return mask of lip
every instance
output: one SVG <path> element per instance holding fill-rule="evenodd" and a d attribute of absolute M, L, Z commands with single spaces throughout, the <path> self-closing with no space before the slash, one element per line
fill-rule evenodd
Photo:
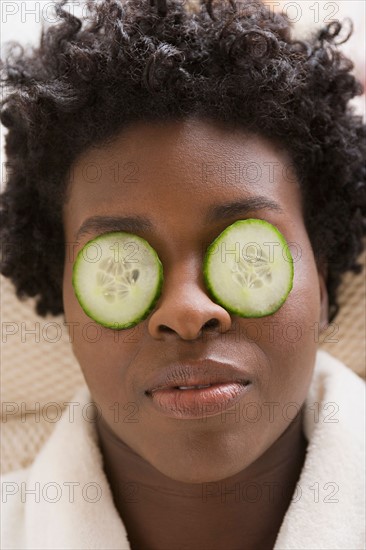
<path fill-rule="evenodd" d="M 200 359 L 199 361 L 177 362 L 166 367 L 158 373 L 148 382 L 149 386 L 145 392 L 154 408 L 160 413 L 174 418 L 189 419 L 201 417 L 216 416 L 239 401 L 251 388 L 252 382 L 248 373 L 243 369 L 231 364 L 209 359 Z M 211 387 L 205 388 L 180 390 L 177 386 L 194 386 L 211 384 Z"/>
<path fill-rule="evenodd" d="M 171 364 L 154 375 L 148 382 L 148 386 L 145 393 L 150 394 L 158 389 L 173 388 L 179 386 L 188 386 L 240 382 L 238 383 L 246 384 L 251 381 L 249 374 L 243 369 L 234 365 L 227 363 L 210 359 L 201 359 L 194 361 L 176 362 Z"/>

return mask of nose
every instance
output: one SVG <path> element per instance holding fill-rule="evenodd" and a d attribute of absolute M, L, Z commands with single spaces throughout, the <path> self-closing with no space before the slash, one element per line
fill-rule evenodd
<path fill-rule="evenodd" d="M 193 340 L 199 337 L 203 329 L 215 329 L 220 333 L 230 330 L 232 323 L 230 315 L 224 308 L 212 301 L 205 287 L 202 271 L 202 265 L 194 267 L 180 264 L 168 273 L 164 273 L 164 281 L 162 293 L 148 321 L 148 329 L 151 336 L 156 339 L 164 340 L 172 335 L 177 336 L 185 340 Z"/>

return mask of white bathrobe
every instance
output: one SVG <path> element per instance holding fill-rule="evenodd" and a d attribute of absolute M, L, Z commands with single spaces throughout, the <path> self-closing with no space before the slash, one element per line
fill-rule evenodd
<path fill-rule="evenodd" d="M 88 421 L 90 394 L 86 386 L 78 390 L 72 402 L 81 404 L 65 410 L 62 418 L 31 466 L 2 476 L 2 549 L 30 549 L 35 550 L 68 549 L 72 550 L 111 549 L 130 549 L 127 533 L 114 505 L 110 488 L 102 467 L 102 456 L 97 443 L 95 423 Z M 366 548 L 365 531 L 365 384 L 363 380 L 325 351 L 320 350 L 317 354 L 315 369 L 305 408 L 304 433 L 309 442 L 305 462 L 292 500 L 279 531 L 274 549 L 356 550 Z"/>

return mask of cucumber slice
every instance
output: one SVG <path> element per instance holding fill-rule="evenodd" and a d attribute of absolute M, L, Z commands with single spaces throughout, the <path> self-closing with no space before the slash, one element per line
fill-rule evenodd
<path fill-rule="evenodd" d="M 293 275 L 294 271 L 292 255 L 284 237 L 276 227 L 266 221 L 258 219 L 238 220 L 225 229 L 210 245 L 205 253 L 203 272 L 206 286 L 215 302 L 223 306 L 227 311 L 242 317 L 260 317 L 274 314 L 282 305 L 293 287 Z"/>
<path fill-rule="evenodd" d="M 161 262 L 156 252 L 145 239 L 126 232 L 109 232 L 91 240 L 79 251 L 73 267 L 72 284 L 77 298 L 82 308 L 88 316 L 103 326 L 114 329 L 124 329 L 133 327 L 149 315 L 160 295 L 163 282 L 163 270 Z"/>

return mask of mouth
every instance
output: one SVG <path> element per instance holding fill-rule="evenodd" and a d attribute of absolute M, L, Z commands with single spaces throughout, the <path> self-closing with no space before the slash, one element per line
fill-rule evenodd
<path fill-rule="evenodd" d="M 241 380 L 231 381 L 228 380 L 220 382 L 214 382 L 206 384 L 177 385 L 175 386 L 171 385 L 154 388 L 150 390 L 146 390 L 145 395 L 153 395 L 155 392 L 160 391 L 174 390 L 185 391 L 189 390 L 192 391 L 204 389 L 209 388 L 214 388 L 222 386 L 227 386 L 231 384 L 239 384 L 245 386 L 251 383 L 249 381 Z"/>
<path fill-rule="evenodd" d="M 238 401 L 250 390 L 252 383 L 248 374 L 234 365 L 206 359 L 187 363 L 177 363 L 166 368 L 159 372 L 154 381 L 145 393 L 156 410 L 165 415 L 180 419 L 207 416 L 215 416 Z"/>
<path fill-rule="evenodd" d="M 251 381 L 249 374 L 244 369 L 231 364 L 209 359 L 202 359 L 198 361 L 182 362 L 177 362 L 166 367 L 157 373 L 151 380 L 148 387 L 145 391 L 145 394 L 150 395 L 159 390 L 170 389 L 174 389 L 182 391 L 194 390 L 221 384 L 226 384 L 235 383 L 244 385 L 248 385 Z"/>
<path fill-rule="evenodd" d="M 186 390 L 194 389 L 199 389 L 211 387 L 214 385 L 212 384 L 209 384 L 205 385 L 187 386 L 174 386 L 173 389 Z"/>

